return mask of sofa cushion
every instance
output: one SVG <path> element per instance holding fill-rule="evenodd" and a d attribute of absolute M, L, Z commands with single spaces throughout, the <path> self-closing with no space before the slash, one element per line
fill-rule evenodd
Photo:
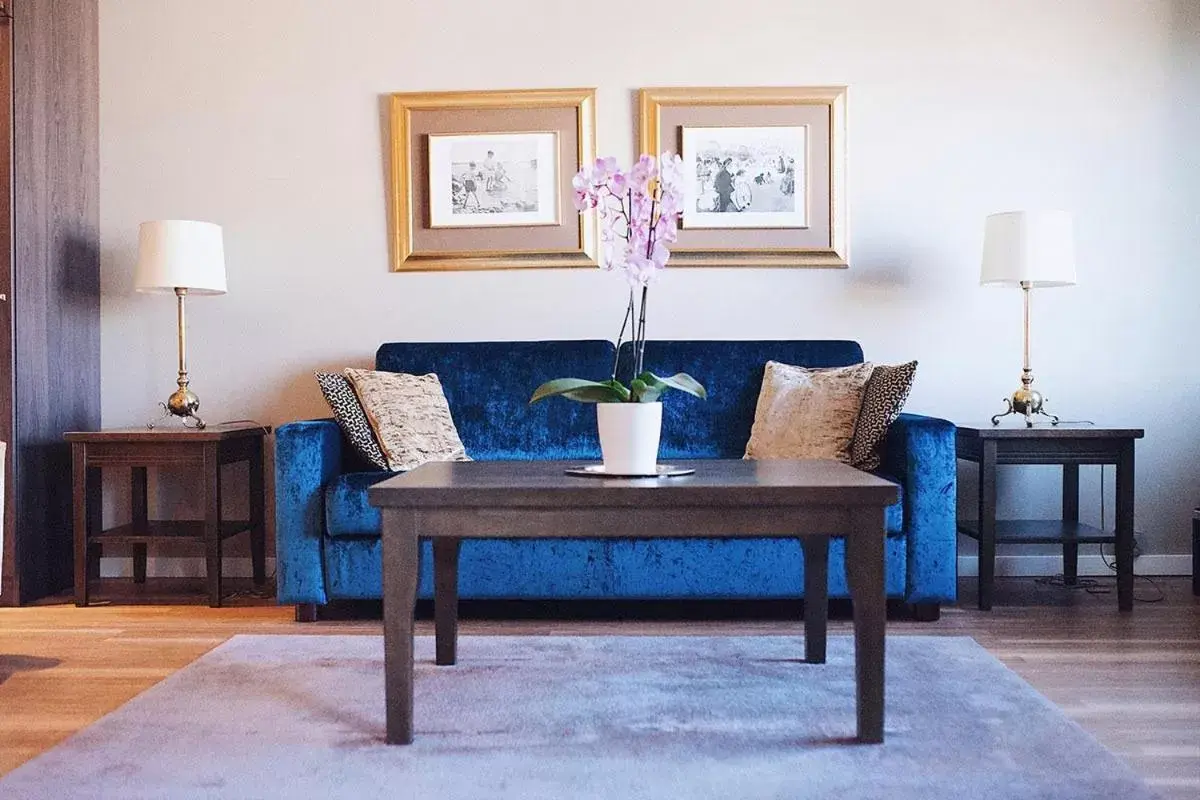
<path fill-rule="evenodd" d="M 411 470 L 429 461 L 470 461 L 456 428 L 437 374 L 415 375 L 404 373 L 347 368 L 344 373 L 352 383 L 387 461 L 388 468 L 394 471 Z"/>
<path fill-rule="evenodd" d="M 381 516 L 379 510 L 371 506 L 368 500 L 367 491 L 370 486 L 393 475 L 393 473 L 375 471 L 343 474 L 333 479 L 325 488 L 326 535 L 337 538 L 358 537 L 378 537 L 381 532 Z M 885 514 L 886 530 L 889 536 L 899 536 L 903 530 L 904 519 L 903 504 L 903 492 L 901 492 L 901 502 L 887 508 Z M 895 481 L 892 476 L 878 472 L 881 477 Z"/>
<path fill-rule="evenodd" d="M 882 447 L 890 427 L 898 418 L 911 390 L 918 362 L 914 360 L 900 365 L 880 365 L 875 367 L 866 385 L 859 415 L 850 447 L 850 463 L 857 468 L 870 471 L 879 468 L 882 462 Z"/>
<path fill-rule="evenodd" d="M 690 374 L 706 387 L 709 399 L 703 400 L 672 391 L 664 398 L 661 458 L 742 458 L 749 438 L 765 365 L 770 360 L 806 367 L 838 367 L 863 362 L 863 351 L 856 342 L 836 340 L 788 341 L 757 340 L 741 341 L 647 341 L 644 367 L 658 374 L 673 374 L 680 371 Z M 625 376 L 632 361 L 632 345 L 622 346 L 621 363 Z"/>
<path fill-rule="evenodd" d="M 842 367 L 813 369 L 769 361 L 766 366 L 750 437 L 745 453 L 746 459 L 803 459 L 826 458 L 849 463 L 851 443 L 860 413 L 863 393 L 874 367 L 868 363 Z"/>
<path fill-rule="evenodd" d="M 594 407 L 558 398 L 531 406 L 527 403 L 534 389 L 549 379 L 564 377 L 604 379 L 610 375 L 616 350 L 611 342 L 595 340 L 574 341 L 430 343 L 386 343 L 377 350 L 376 369 L 421 374 L 431 372 L 438 374 L 455 423 L 468 455 L 476 459 L 591 459 L 600 458 Z"/>
<path fill-rule="evenodd" d="M 381 529 L 381 515 L 379 509 L 369 505 L 367 487 L 394 475 L 387 471 L 367 472 L 347 473 L 339 475 L 326 485 L 324 490 L 326 533 L 332 537 L 346 537 L 379 536 Z"/>
<path fill-rule="evenodd" d="M 348 442 L 361 457 L 376 469 L 387 469 L 386 457 L 380 447 L 370 423 L 352 386 L 344 374 L 316 372 L 315 376 L 323 395 L 328 403 L 343 434 Z"/>

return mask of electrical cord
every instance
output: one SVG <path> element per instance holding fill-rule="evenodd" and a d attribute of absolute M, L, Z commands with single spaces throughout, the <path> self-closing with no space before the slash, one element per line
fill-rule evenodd
<path fill-rule="evenodd" d="M 1089 595 L 1110 594 L 1113 587 L 1094 578 L 1077 578 L 1074 584 L 1066 583 L 1064 574 L 1060 573 L 1054 576 L 1039 578 L 1035 581 L 1039 584 L 1060 588 L 1086 591 Z M 1156 594 L 1149 597 L 1138 597 L 1136 591 L 1133 598 L 1135 602 L 1146 603 L 1162 602 L 1165 598 L 1165 593 L 1160 585 L 1148 576 L 1138 575 L 1135 571 L 1133 575 L 1134 580 L 1142 580 L 1150 584 Z M 1101 464 L 1100 506 L 1100 527 L 1102 531 L 1107 530 L 1105 492 L 1106 481 L 1105 476 L 1105 465 Z M 1099 543 L 1099 552 L 1102 562 L 1114 575 L 1117 571 L 1115 560 L 1110 562 L 1104 551 L 1104 545 Z M 1135 537 L 1133 549 L 1134 560 L 1141 554 L 1140 547 Z M 1075 424 L 1095 424 L 1088 421 L 1080 421 Z"/>

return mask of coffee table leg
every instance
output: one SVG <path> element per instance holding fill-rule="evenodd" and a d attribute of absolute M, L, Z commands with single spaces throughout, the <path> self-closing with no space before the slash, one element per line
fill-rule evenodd
<path fill-rule="evenodd" d="M 882 743 L 884 728 L 884 678 L 886 603 L 884 576 L 884 514 L 882 508 L 861 508 L 852 510 L 852 529 L 847 538 L 846 564 L 854 614 L 856 687 L 857 691 L 857 737 L 861 743 Z"/>
<path fill-rule="evenodd" d="M 435 538 L 433 542 L 435 595 L 434 599 L 435 619 L 436 653 L 435 661 L 437 665 L 454 665 L 456 661 L 456 653 L 458 618 L 458 566 L 461 540 L 454 538 Z"/>
<path fill-rule="evenodd" d="M 419 562 L 418 532 L 418 513 L 411 511 L 386 509 L 383 514 L 383 549 L 385 677 L 386 739 L 387 744 L 411 744 L 413 737 L 413 632 Z"/>
<path fill-rule="evenodd" d="M 829 538 L 824 536 L 807 536 L 802 539 L 804 554 L 805 588 L 804 614 L 805 618 L 805 660 L 809 663 L 823 664 L 826 660 L 828 597 L 828 556 Z"/>

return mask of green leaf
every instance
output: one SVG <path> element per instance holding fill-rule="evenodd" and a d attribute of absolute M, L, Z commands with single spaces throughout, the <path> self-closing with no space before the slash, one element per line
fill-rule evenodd
<path fill-rule="evenodd" d="M 668 389 L 675 389 L 697 397 L 701 399 L 707 399 L 707 393 L 704 387 L 687 373 L 677 373 L 672 376 L 664 378 L 657 376 L 647 370 L 637 378 L 657 390 L 659 395 Z"/>
<path fill-rule="evenodd" d="M 551 396 L 560 396 L 580 402 L 596 403 L 603 402 L 622 402 L 628 400 L 629 391 L 617 381 L 600 382 L 571 378 L 564 378 L 550 381 L 543 384 L 536 389 L 528 403 L 532 404 Z"/>
<path fill-rule="evenodd" d="M 617 394 L 620 402 L 628 402 L 631 398 L 631 392 L 621 382 L 614 379 L 602 382 Z"/>
<path fill-rule="evenodd" d="M 631 383 L 631 401 L 647 403 L 656 402 L 662 394 L 661 384 L 652 384 L 640 377 L 634 379 Z"/>

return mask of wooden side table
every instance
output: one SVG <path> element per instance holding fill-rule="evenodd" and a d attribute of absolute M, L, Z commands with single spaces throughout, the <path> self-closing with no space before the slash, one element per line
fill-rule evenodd
<path fill-rule="evenodd" d="M 1118 429 L 1079 424 L 1063 423 L 1056 425 L 1021 426 L 1017 427 L 982 425 L 957 427 L 957 458 L 979 463 L 979 522 L 959 519 L 958 531 L 979 541 L 979 609 L 991 610 L 996 545 L 1012 543 L 1062 544 L 1064 580 L 1069 586 L 1077 581 L 1078 545 L 1115 543 L 1118 604 L 1120 611 L 1133 610 L 1133 559 L 1135 491 L 1134 442 L 1145 435 L 1143 429 Z M 996 466 L 1010 464 L 1062 464 L 1062 520 L 996 520 Z M 1116 465 L 1115 533 L 1079 522 L 1079 465 Z"/>
<path fill-rule="evenodd" d="M 146 577 L 147 543 L 180 539 L 205 545 L 209 606 L 220 607 L 222 598 L 221 581 L 222 542 L 228 537 L 249 531 L 255 584 L 265 583 L 265 513 L 264 446 L 270 427 L 241 423 L 210 426 L 202 430 L 138 428 L 66 433 L 64 438 L 72 445 L 75 562 L 74 587 L 76 606 L 87 606 L 89 577 L 99 578 L 99 561 L 104 543 L 132 543 L 134 582 L 143 583 Z M 151 466 L 189 467 L 196 475 L 196 488 L 203 493 L 205 514 L 202 520 L 152 520 L 148 519 L 147 468 Z M 132 522 L 102 531 L 101 469 L 105 467 L 132 467 Z M 220 475 L 221 466 L 242 461 L 249 463 L 249 520 L 223 520 Z"/>

